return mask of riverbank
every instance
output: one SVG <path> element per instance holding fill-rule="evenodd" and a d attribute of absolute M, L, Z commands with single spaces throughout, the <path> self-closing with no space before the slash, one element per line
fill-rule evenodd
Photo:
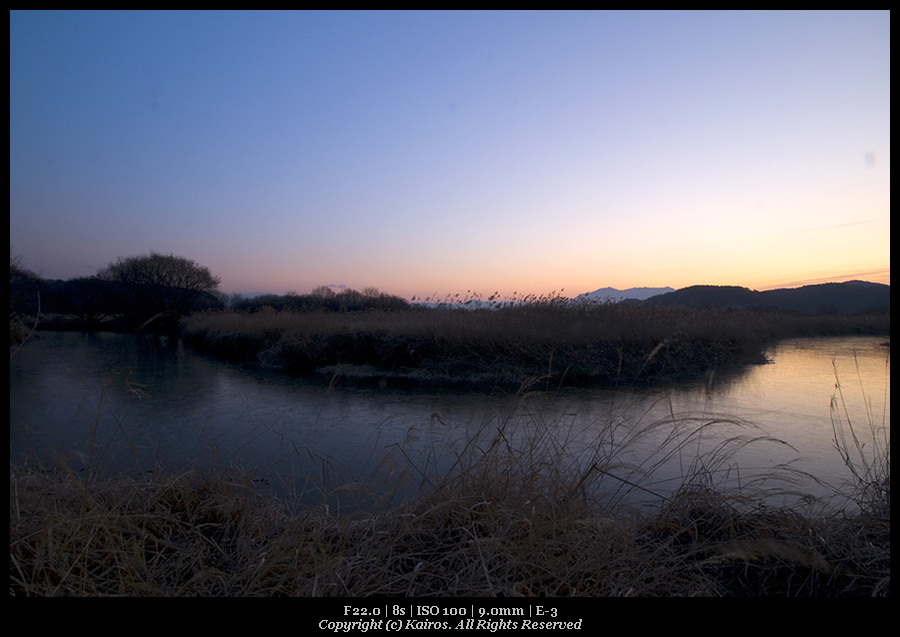
<path fill-rule="evenodd" d="M 849 477 L 828 502 L 797 491 L 795 471 L 783 466 L 757 478 L 736 468 L 735 456 L 749 445 L 781 444 L 751 427 L 697 455 L 700 441 L 715 438 L 718 427 L 731 424 L 704 416 L 648 423 L 636 431 L 628 421 L 610 421 L 587 447 L 572 443 L 578 437 L 533 410 L 500 415 L 470 429 L 465 439 L 435 440 L 426 446 L 394 444 L 373 472 L 331 487 L 315 477 L 229 468 L 142 471 L 109 476 L 89 465 L 79 470 L 61 459 L 52 467 L 29 462 L 10 466 L 10 596 L 416 596 L 566 596 L 849 597 L 890 596 L 890 433 L 876 420 L 860 425 L 838 406 L 833 413 L 834 440 Z M 681 458 L 685 469 L 674 485 L 655 476 L 672 458 Z M 653 451 L 636 457 L 629 454 L 643 440 L 658 440 Z"/>
<path fill-rule="evenodd" d="M 251 471 L 155 472 L 137 477 L 101 478 L 60 468 L 49 472 L 22 466 L 10 467 L 10 596 L 392 596 L 564 596 L 631 597 L 658 596 L 859 597 L 890 596 L 890 479 L 874 500 L 871 492 L 847 512 L 816 514 L 795 509 L 762 507 L 741 492 L 718 490 L 703 471 L 685 477 L 683 487 L 652 510 L 635 510 L 592 495 L 589 483 L 600 473 L 559 471 L 527 461 L 530 452 L 514 452 L 500 441 L 477 453 L 413 500 L 375 512 L 330 506 L 300 507 L 290 498 L 274 496 Z M 363 499 L 383 494 L 387 484 L 359 483 L 342 489 L 342 500 L 352 491 Z"/>
<path fill-rule="evenodd" d="M 340 382 L 513 388 L 536 378 L 554 385 L 602 388 L 656 385 L 699 378 L 711 371 L 722 374 L 766 361 L 765 349 L 780 338 L 858 334 L 890 335 L 890 314 L 836 315 L 659 307 L 623 303 L 578 305 L 552 301 L 485 309 L 465 309 L 449 306 L 431 308 L 413 307 L 397 311 L 333 312 L 319 311 L 296 312 L 268 310 L 253 312 L 218 311 L 196 314 L 184 319 L 179 327 L 185 343 L 198 350 L 226 360 L 302 375 L 318 375 L 331 384 Z"/>

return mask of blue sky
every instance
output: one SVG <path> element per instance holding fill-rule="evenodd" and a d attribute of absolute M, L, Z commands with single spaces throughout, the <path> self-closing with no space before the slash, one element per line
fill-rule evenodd
<path fill-rule="evenodd" d="M 318 285 L 370 286 L 404 296 L 475 292 L 580 294 L 600 287 L 738 285 L 759 289 L 856 278 L 890 283 L 890 13 L 871 12 L 11 12 L 10 16 L 10 244 L 25 266 L 50 279 L 89 276 L 116 258 L 154 251 L 192 258 L 221 277 L 223 292 L 307 292 Z"/>

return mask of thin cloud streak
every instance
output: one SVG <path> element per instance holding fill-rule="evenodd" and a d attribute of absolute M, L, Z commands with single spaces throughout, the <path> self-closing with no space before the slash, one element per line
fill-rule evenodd
<path fill-rule="evenodd" d="M 890 269 L 881 269 L 883 270 L 864 271 L 848 274 L 832 276 L 828 276 L 785 282 L 765 287 L 759 288 L 760 291 L 784 288 L 793 288 L 811 285 L 859 280 L 890 285 Z"/>

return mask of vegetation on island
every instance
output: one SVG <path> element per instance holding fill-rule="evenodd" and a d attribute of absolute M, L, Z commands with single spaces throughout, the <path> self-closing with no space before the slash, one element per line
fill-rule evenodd
<path fill-rule="evenodd" d="M 496 293 L 484 301 L 477 295 L 411 302 L 370 287 L 361 291 L 320 287 L 307 294 L 263 295 L 251 298 L 227 297 L 218 291 L 220 281 L 209 269 L 183 257 L 153 253 L 116 260 L 91 277 L 60 281 L 44 281 L 10 258 L 10 339 L 13 344 L 29 333 L 28 325 L 38 324 L 43 328 L 156 332 L 183 339 L 190 346 L 227 360 L 297 374 L 322 376 L 325 382 L 456 385 L 488 388 L 499 386 L 513 390 L 526 380 L 539 376 L 551 384 L 597 387 L 635 386 L 701 378 L 708 373 L 726 374 L 748 364 L 764 362 L 766 348 L 778 339 L 798 336 L 890 333 L 890 311 L 878 289 L 874 308 L 854 313 L 833 311 L 837 292 L 826 286 L 789 295 L 813 306 L 827 299 L 829 311 L 809 312 L 762 309 L 746 299 L 784 297 L 736 288 L 694 287 L 639 302 L 600 303 L 556 294 L 500 299 Z M 854 309 L 865 308 L 858 286 L 844 285 Z"/>
<path fill-rule="evenodd" d="M 696 309 L 624 303 L 600 304 L 576 303 L 555 295 L 526 303 L 510 302 L 472 309 L 466 305 L 411 306 L 403 309 L 369 309 L 352 312 L 321 310 L 291 311 L 265 307 L 253 312 L 235 310 L 194 314 L 181 321 L 181 334 L 186 344 L 224 359 L 299 374 L 318 374 L 327 382 L 365 382 L 381 384 L 425 384 L 515 388 L 527 379 L 540 376 L 553 385 L 600 387 L 630 386 L 696 379 L 712 372 L 726 374 L 747 364 L 765 362 L 765 350 L 781 337 L 841 334 L 889 334 L 889 312 L 860 315 L 813 315 L 714 308 Z"/>

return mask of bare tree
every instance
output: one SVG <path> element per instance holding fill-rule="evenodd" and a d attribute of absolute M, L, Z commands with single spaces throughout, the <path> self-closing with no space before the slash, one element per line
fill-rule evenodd
<path fill-rule="evenodd" d="M 150 252 L 150 254 L 121 258 L 97 272 L 97 278 L 118 282 L 127 286 L 132 296 L 131 302 L 136 318 L 145 325 L 163 316 L 176 317 L 187 313 L 196 307 L 203 300 L 214 299 L 221 279 L 212 275 L 209 269 L 187 258 Z"/>
<path fill-rule="evenodd" d="M 213 276 L 208 268 L 204 267 L 189 259 L 172 255 L 164 255 L 152 252 L 148 255 L 144 255 L 122 258 L 100 270 L 97 275 L 99 278 L 137 285 L 160 286 L 199 292 L 215 292 L 221 282 L 218 277 Z"/>

